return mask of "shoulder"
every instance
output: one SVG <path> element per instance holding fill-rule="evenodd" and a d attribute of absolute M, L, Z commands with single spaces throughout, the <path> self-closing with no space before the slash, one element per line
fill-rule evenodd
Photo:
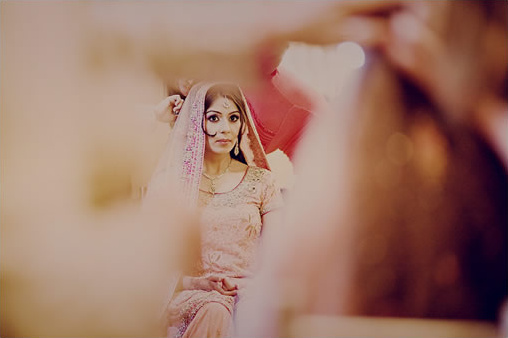
<path fill-rule="evenodd" d="M 249 166 L 248 169 L 250 171 L 253 173 L 260 175 L 270 175 L 272 174 L 271 171 L 264 168 L 259 167 L 255 166 Z"/>
<path fill-rule="evenodd" d="M 273 184 L 274 180 L 274 176 L 272 172 L 269 170 L 262 168 L 254 166 L 249 166 L 248 169 L 248 176 L 252 179 L 256 181 L 258 181 L 262 183 Z"/>

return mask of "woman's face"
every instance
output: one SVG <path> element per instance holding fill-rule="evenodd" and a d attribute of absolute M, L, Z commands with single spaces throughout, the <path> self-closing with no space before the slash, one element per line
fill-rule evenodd
<path fill-rule="evenodd" d="M 215 99 L 205 113 L 205 129 L 208 135 L 206 137 L 206 151 L 207 151 L 219 154 L 225 154 L 231 152 L 237 141 L 241 125 L 239 109 L 233 101 L 225 97 L 222 96 Z"/>

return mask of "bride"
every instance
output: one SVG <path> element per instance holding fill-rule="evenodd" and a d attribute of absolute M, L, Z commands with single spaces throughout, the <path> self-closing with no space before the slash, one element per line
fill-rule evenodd
<path fill-rule="evenodd" d="M 241 298 L 249 279 L 255 271 L 257 250 L 262 230 L 277 217 L 275 210 L 282 206 L 282 197 L 272 175 L 243 94 L 237 85 L 223 83 L 217 84 L 201 83 L 194 86 L 176 114 L 177 118 L 168 147 L 148 188 L 149 195 L 165 186 L 171 186 L 178 191 L 183 205 L 197 207 L 201 216 L 201 256 L 194 273 L 179 277 L 176 290 L 166 309 L 166 317 L 170 327 L 167 334 L 179 337 L 221 337 L 233 334 L 232 320 L 236 305 Z"/>

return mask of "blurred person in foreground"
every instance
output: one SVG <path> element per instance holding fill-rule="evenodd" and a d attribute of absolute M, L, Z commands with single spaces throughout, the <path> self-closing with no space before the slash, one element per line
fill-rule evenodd
<path fill-rule="evenodd" d="M 465 320 L 491 323 L 495 328 L 502 320 L 499 314 L 508 294 L 507 213 L 508 200 L 506 123 L 508 117 L 507 102 L 507 3 L 492 1 L 418 2 L 406 3 L 384 15 L 349 18 L 360 31 L 372 33 L 367 45 L 371 47 L 366 69 L 362 77 L 337 107 L 341 114 L 330 114 L 313 124 L 295 162 L 302 174 L 288 202 L 283 226 L 276 228 L 278 234 L 267 240 L 264 255 L 271 258 L 263 267 L 253 288 L 249 303 L 239 315 L 240 336 L 290 336 L 317 333 L 319 326 L 295 326 L 303 315 L 394 317 Z M 324 333 L 330 336 L 349 336 L 354 334 L 337 328 Z M 374 330 L 369 335 L 390 335 L 390 330 Z"/>
<path fill-rule="evenodd" d="M 177 189 L 183 206 L 196 210 L 201 216 L 201 259 L 196 263 L 196 271 L 187 271 L 175 280 L 174 291 L 165 312 L 169 336 L 184 337 L 223 337 L 233 334 L 233 314 L 239 300 L 255 269 L 255 259 L 262 231 L 272 223 L 277 216 L 276 210 L 282 206 L 281 194 L 270 172 L 264 151 L 261 145 L 247 104 L 239 87 L 232 84 L 199 83 L 193 86 L 177 113 L 177 119 L 166 150 L 148 188 L 146 202 L 160 199 L 170 189 Z"/>

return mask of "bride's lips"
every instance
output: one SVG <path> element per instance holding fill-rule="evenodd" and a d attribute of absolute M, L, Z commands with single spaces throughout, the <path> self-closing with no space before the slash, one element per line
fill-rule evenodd
<path fill-rule="evenodd" d="M 227 139 L 218 139 L 220 140 L 216 140 L 216 143 L 223 144 L 221 145 L 227 144 L 231 142 L 231 140 Z"/>

